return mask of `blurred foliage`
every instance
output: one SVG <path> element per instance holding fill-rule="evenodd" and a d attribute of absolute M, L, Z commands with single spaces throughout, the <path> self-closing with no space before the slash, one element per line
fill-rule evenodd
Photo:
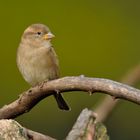
<path fill-rule="evenodd" d="M 20 39 L 21 35 L 26 27 L 33 23 L 43 23 L 49 26 L 51 30 L 57 37 L 52 42 L 59 57 L 61 69 L 61 76 L 72 75 L 79 75 L 83 74 L 87 76 L 96 77 L 101 77 L 118 80 L 131 68 L 140 62 L 140 43 L 139 39 L 140 35 L 140 0 L 116 0 L 99 1 L 93 0 L 73 0 L 69 1 L 61 0 L 43 0 L 37 1 L 33 0 L 27 1 L 1 1 L 0 8 L 0 14 L 1 20 L 0 24 L 1 32 L 0 37 L 1 41 L 0 54 L 0 61 L 1 67 L 0 71 L 1 83 L 0 105 L 2 106 L 16 99 L 20 93 L 30 87 L 22 78 L 16 66 L 16 52 Z M 60 139 L 63 139 L 71 128 L 81 110 L 86 107 L 92 107 L 103 96 L 100 94 L 94 95 L 91 97 L 84 93 L 78 92 L 71 92 L 64 95 L 73 109 L 69 112 L 63 112 L 58 109 L 54 100 L 52 97 L 50 97 L 41 102 L 28 113 L 17 118 L 18 121 L 24 126 L 33 130 L 47 134 Z M 108 133 L 111 137 L 111 139 L 116 140 L 133 139 L 138 140 L 140 136 L 139 130 L 140 106 L 125 101 L 117 107 L 107 121 L 106 124 L 108 128 Z"/>
<path fill-rule="evenodd" d="M 97 123 L 96 125 L 96 129 L 95 133 L 96 131 L 95 136 L 95 140 L 110 140 L 109 136 L 107 134 L 107 128 L 101 123 Z"/>

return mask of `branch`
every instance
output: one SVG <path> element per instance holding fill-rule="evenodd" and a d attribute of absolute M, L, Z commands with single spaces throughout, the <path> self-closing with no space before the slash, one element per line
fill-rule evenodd
<path fill-rule="evenodd" d="M 109 136 L 108 138 L 106 127 L 102 124 L 100 123 L 96 123 L 96 117 L 97 113 L 96 115 L 92 110 L 84 109 L 80 114 L 73 127 L 72 130 L 71 130 L 66 138 L 66 140 L 109 140 Z"/>
<path fill-rule="evenodd" d="M 5 139 L 10 140 L 14 139 L 25 140 L 57 140 L 55 139 L 50 137 L 39 133 L 25 128 L 20 125 L 19 123 L 14 120 L 11 120 L 3 119 L 1 120 L 0 121 L 0 140 L 7 140 Z"/>
<path fill-rule="evenodd" d="M 100 123 L 96 123 L 96 115 L 92 110 L 84 109 L 80 114 L 76 122 L 66 138 L 66 140 L 104 140 L 109 140 L 108 138 L 107 131 L 104 125 Z M 26 140 L 57 140 L 49 136 L 44 135 L 40 133 L 27 129 L 20 125 L 17 121 L 10 119 L 4 119 L 0 120 L 0 140 L 5 140 L 5 139 L 9 140 L 13 139 Z"/>
<path fill-rule="evenodd" d="M 140 104 L 140 90 L 134 88 L 124 84 L 110 80 L 106 79 L 98 78 L 89 78 L 81 76 L 76 77 L 72 76 L 74 77 L 66 77 L 54 80 L 48 82 L 44 82 L 42 83 L 37 86 L 31 88 L 27 91 L 26 91 L 15 101 L 8 105 L 6 105 L 0 109 L 0 119 L 5 118 L 14 118 L 22 114 L 27 112 L 33 108 L 36 104 L 44 98 L 49 96 L 53 94 L 56 91 L 60 93 L 62 92 L 75 91 L 84 91 L 89 93 L 100 92 L 113 96 L 116 98 L 120 98 L 125 99 L 129 101 L 133 102 L 137 104 Z"/>
<path fill-rule="evenodd" d="M 57 140 L 53 138 L 52 137 L 48 136 L 45 135 L 31 130 L 26 128 L 23 128 L 26 130 L 27 134 L 27 136 L 28 136 L 30 140 Z"/>
<path fill-rule="evenodd" d="M 67 137 L 66 136 L 66 140 L 93 140 L 95 135 L 95 123 L 96 115 L 93 111 L 86 109 L 82 110 L 82 111 L 78 117 L 78 118 L 75 123 L 72 129 L 69 133 Z"/>
<path fill-rule="evenodd" d="M 98 117 L 96 119 L 97 122 L 101 122 L 105 121 L 108 116 L 109 116 L 112 111 L 116 106 L 119 102 L 119 100 L 112 100 L 114 99 L 109 96 L 106 96 L 94 110 L 98 115 Z M 132 86 L 133 85 L 137 84 L 140 80 L 140 65 L 136 65 L 135 67 L 131 69 L 125 74 L 121 80 L 121 82 Z"/>

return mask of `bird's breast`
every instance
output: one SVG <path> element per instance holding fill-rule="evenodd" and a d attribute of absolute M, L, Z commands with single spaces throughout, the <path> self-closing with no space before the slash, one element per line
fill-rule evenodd
<path fill-rule="evenodd" d="M 21 72 L 26 81 L 32 85 L 36 85 L 36 84 L 45 80 L 50 80 L 58 78 L 59 75 L 58 60 L 54 50 L 52 47 L 47 48 L 43 47 L 41 47 L 34 50 L 23 51 L 17 53 L 22 53 L 23 57 L 20 54 L 18 57 L 18 65 Z"/>

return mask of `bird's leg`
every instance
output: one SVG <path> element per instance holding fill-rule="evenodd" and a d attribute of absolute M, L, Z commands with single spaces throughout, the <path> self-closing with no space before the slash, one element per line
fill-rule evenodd
<path fill-rule="evenodd" d="M 37 84 L 40 89 L 42 89 L 44 85 L 44 84 L 48 82 L 48 80 L 44 80 L 43 82 L 40 82 Z"/>

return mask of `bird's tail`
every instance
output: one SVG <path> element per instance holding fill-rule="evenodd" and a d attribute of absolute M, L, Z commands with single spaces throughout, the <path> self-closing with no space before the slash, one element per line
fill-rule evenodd
<path fill-rule="evenodd" d="M 61 110 L 66 110 L 67 111 L 71 109 L 69 107 L 60 93 L 55 93 L 54 96 L 57 102 L 58 106 Z"/>

